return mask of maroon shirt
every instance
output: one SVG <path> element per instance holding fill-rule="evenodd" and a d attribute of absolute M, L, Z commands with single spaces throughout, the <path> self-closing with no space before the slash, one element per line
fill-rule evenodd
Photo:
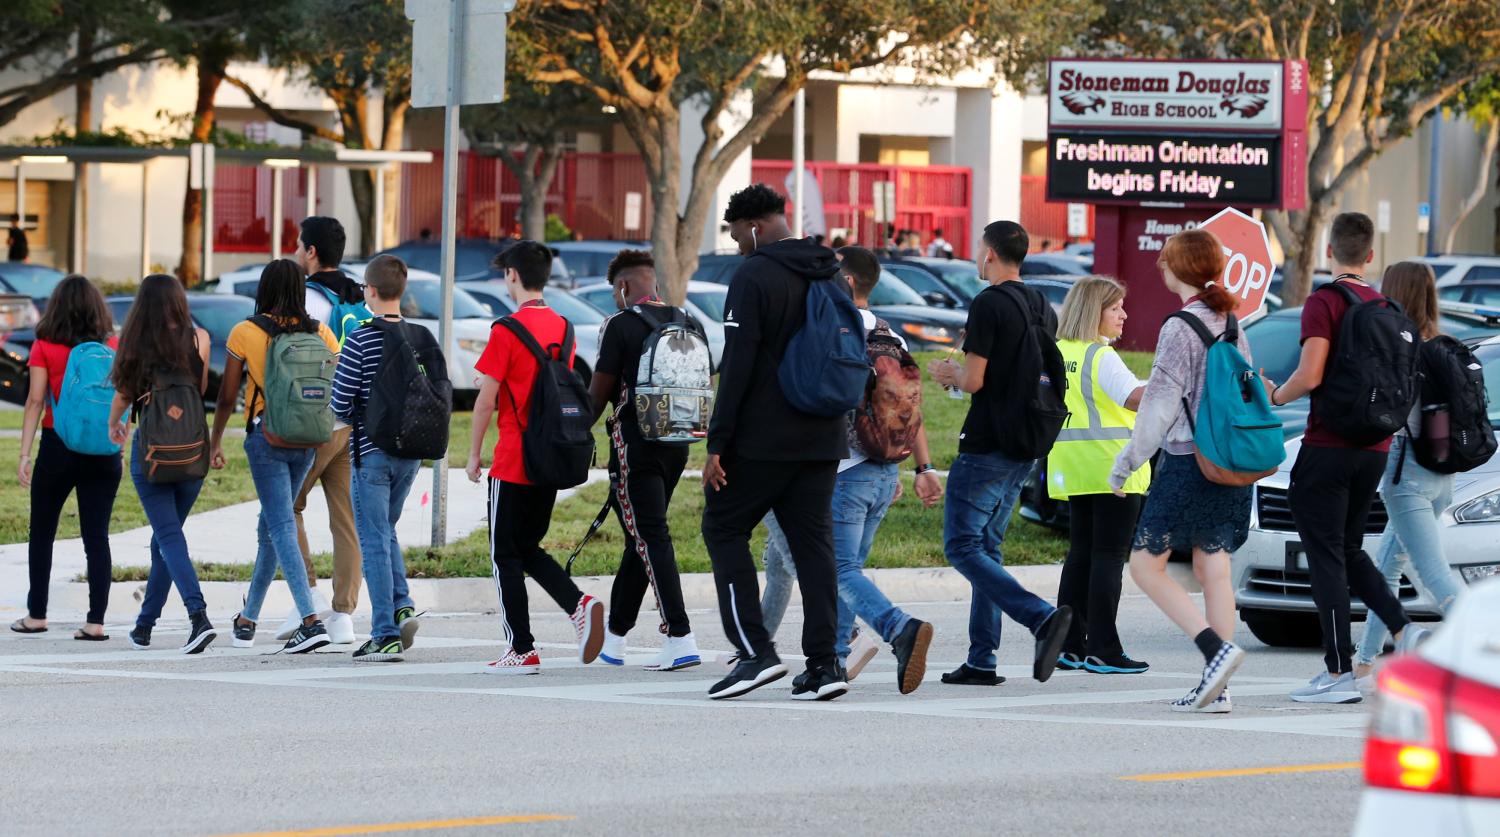
<path fill-rule="evenodd" d="M 1309 295 L 1304 304 L 1301 316 L 1301 342 L 1305 343 L 1309 338 L 1320 337 L 1327 339 L 1330 345 L 1325 375 L 1330 371 L 1338 349 L 1338 339 L 1343 317 L 1351 305 L 1341 292 L 1328 288 Z M 1319 388 L 1311 393 L 1312 408 L 1308 415 L 1306 432 L 1302 444 L 1318 447 L 1362 449 L 1381 452 L 1389 451 L 1390 438 L 1373 445 L 1363 447 L 1347 441 L 1325 428 L 1318 416 Z M 1340 282 L 1364 300 L 1381 299 L 1382 295 L 1373 288 L 1350 281 Z"/>

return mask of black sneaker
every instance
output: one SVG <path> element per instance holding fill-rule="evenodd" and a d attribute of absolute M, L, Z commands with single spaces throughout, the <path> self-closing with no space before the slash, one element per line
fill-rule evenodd
<path fill-rule="evenodd" d="M 1133 674 L 1142 673 L 1149 670 L 1149 664 L 1134 660 L 1123 654 L 1102 657 L 1098 656 L 1088 656 L 1084 662 L 1084 668 L 1090 672 L 1104 674 Z"/>
<path fill-rule="evenodd" d="M 198 654 L 205 650 L 217 636 L 217 633 L 209 621 L 205 611 L 201 611 L 189 615 L 191 624 L 189 637 L 181 649 L 182 653 L 189 655 Z"/>
<path fill-rule="evenodd" d="M 1043 623 L 1036 635 L 1035 653 L 1033 667 L 1033 678 L 1039 682 L 1046 682 L 1051 676 L 1057 666 L 1060 651 L 1067 638 L 1072 619 L 1071 607 L 1064 605 L 1056 609 Z"/>
<path fill-rule="evenodd" d="M 810 700 L 825 701 L 837 698 L 848 692 L 847 675 L 843 667 L 835 663 L 832 667 L 809 668 L 794 679 L 792 694 L 793 700 Z"/>
<path fill-rule="evenodd" d="M 736 665 L 729 675 L 711 687 L 708 693 L 711 699 L 722 699 L 740 696 L 764 685 L 786 676 L 788 670 L 773 650 L 761 656 L 743 659 Z"/>
<path fill-rule="evenodd" d="M 128 633 L 130 645 L 135 649 L 140 650 L 148 650 L 150 646 L 152 629 L 138 625 Z"/>
<path fill-rule="evenodd" d="M 396 610 L 395 619 L 400 636 L 400 641 L 403 649 L 409 649 L 414 643 L 414 638 L 420 625 L 420 620 L 413 607 L 404 607 Z"/>
<path fill-rule="evenodd" d="M 941 681 L 946 684 L 994 686 L 1005 683 L 1006 678 L 997 674 L 993 671 L 988 671 L 971 667 L 967 664 L 962 664 L 957 670 L 941 675 Z"/>
<path fill-rule="evenodd" d="M 912 693 L 920 686 L 925 675 L 927 653 L 933 637 L 934 630 L 932 624 L 911 618 L 901 632 L 892 642 L 891 649 L 897 660 L 898 666 L 897 671 L 898 689 L 903 695 Z"/>
<path fill-rule="evenodd" d="M 357 662 L 399 662 L 404 659 L 402 655 L 403 649 L 402 641 L 397 637 L 371 638 L 353 653 L 353 660 Z"/>
<path fill-rule="evenodd" d="M 256 623 L 244 620 L 241 614 L 237 613 L 232 619 L 232 647 L 239 648 L 253 648 L 256 631 Z"/>
<path fill-rule="evenodd" d="M 1057 668 L 1069 671 L 1081 670 L 1085 668 L 1085 661 L 1083 655 L 1072 652 L 1064 652 L 1058 656 Z"/>
<path fill-rule="evenodd" d="M 331 641 L 322 620 L 316 620 L 310 625 L 304 624 L 295 631 L 284 647 L 284 652 L 294 654 L 307 653 L 330 644 Z"/>

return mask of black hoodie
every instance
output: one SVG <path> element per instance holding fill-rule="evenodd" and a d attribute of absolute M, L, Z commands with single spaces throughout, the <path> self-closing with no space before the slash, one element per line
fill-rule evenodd
<path fill-rule="evenodd" d="M 717 398 L 708 433 L 708 453 L 777 461 L 835 461 L 848 456 L 843 418 L 815 417 L 792 408 L 782 393 L 777 372 L 791 337 L 804 325 L 806 297 L 810 281 L 834 281 L 839 269 L 834 252 L 807 239 L 788 239 L 757 248 L 734 273 L 725 302 L 725 340 Z"/>
<path fill-rule="evenodd" d="M 340 297 L 345 303 L 354 303 L 363 301 L 364 297 L 363 293 L 356 282 L 343 273 L 341 269 L 336 268 L 328 270 L 320 271 L 309 276 L 306 281 L 328 288 Z"/>

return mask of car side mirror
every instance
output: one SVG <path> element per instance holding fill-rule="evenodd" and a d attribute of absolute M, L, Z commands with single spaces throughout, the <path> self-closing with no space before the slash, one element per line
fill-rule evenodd
<path fill-rule="evenodd" d="M 956 306 L 956 301 L 950 296 L 939 291 L 932 291 L 923 295 L 923 299 L 931 305 L 935 306 L 952 308 Z"/>

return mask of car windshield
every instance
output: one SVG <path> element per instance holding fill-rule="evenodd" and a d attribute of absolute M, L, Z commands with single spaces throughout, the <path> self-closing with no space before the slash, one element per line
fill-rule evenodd
<path fill-rule="evenodd" d="M 189 296 L 190 312 L 198 324 L 207 330 L 215 344 L 226 344 L 230 332 L 236 325 L 254 314 L 255 304 L 251 299 L 234 296 L 223 295 L 210 298 Z"/>
<path fill-rule="evenodd" d="M 886 267 L 887 271 L 897 276 L 913 290 L 922 295 L 937 293 L 947 296 L 953 295 L 944 284 L 930 273 L 923 269 L 910 266 L 894 265 Z"/>
<path fill-rule="evenodd" d="M 1299 314 L 1288 316 L 1268 316 L 1246 326 L 1246 334 L 1250 344 L 1252 363 L 1257 367 L 1263 369 L 1268 377 L 1276 381 L 1285 381 L 1295 369 L 1300 359 L 1300 339 L 1301 323 Z"/>
<path fill-rule="evenodd" d="M 1443 314 L 1439 318 L 1439 326 L 1442 332 L 1458 339 L 1463 340 L 1478 337 L 1484 337 L 1493 335 L 1500 331 L 1500 325 L 1489 319 L 1479 317 L 1453 316 Z"/>
<path fill-rule="evenodd" d="M 604 316 L 599 309 L 561 289 L 548 287 L 544 292 L 544 299 L 556 312 L 576 325 L 595 325 L 603 322 Z"/>
<path fill-rule="evenodd" d="M 38 299 L 47 299 L 66 274 L 62 271 L 46 266 L 14 262 L 0 264 L 0 277 L 11 292 L 22 294 Z"/>
<path fill-rule="evenodd" d="M 898 305 L 908 305 L 925 306 L 929 304 L 905 283 L 888 271 L 882 270 L 881 275 L 869 298 L 869 304 L 873 306 Z"/>
<path fill-rule="evenodd" d="M 439 319 L 441 315 L 441 291 L 439 282 L 431 280 L 410 281 L 401 302 L 401 310 L 402 316 L 415 319 Z M 455 288 L 453 295 L 453 315 L 455 319 L 478 318 L 490 319 L 490 315 L 487 309 L 462 289 Z"/>
<path fill-rule="evenodd" d="M 722 324 L 724 317 L 724 307 L 727 296 L 725 292 L 702 291 L 690 291 L 687 295 L 688 299 L 706 316 Z"/>
<path fill-rule="evenodd" d="M 603 312 L 613 311 L 615 307 L 613 296 L 613 289 L 608 284 L 596 284 L 586 288 L 573 290 L 573 294 Z"/>
<path fill-rule="evenodd" d="M 961 260 L 953 260 L 924 263 L 931 269 L 935 269 L 941 273 L 945 282 L 967 298 L 972 299 L 988 285 L 979 277 L 977 264 Z"/>
<path fill-rule="evenodd" d="M 1438 288 L 1439 299 L 1446 301 L 1459 301 L 1467 303 L 1486 305 L 1493 305 L 1500 304 L 1500 285 L 1470 285 L 1466 283 L 1457 284 Z"/>
<path fill-rule="evenodd" d="M 459 243 L 456 248 L 455 257 L 455 272 L 461 276 L 469 276 L 487 273 L 491 265 L 495 250 L 485 245 Z M 435 246 L 414 245 L 397 247 L 385 252 L 401 259 L 410 267 L 441 275 L 440 248 Z"/>
<path fill-rule="evenodd" d="M 1075 259 L 1069 257 L 1047 256 L 1029 257 L 1023 261 L 1020 271 L 1022 275 L 1087 275 L 1088 271 Z"/>
<path fill-rule="evenodd" d="M 1474 348 L 1475 357 L 1483 364 L 1486 392 L 1496 392 L 1500 386 L 1500 342 Z M 1492 423 L 1500 425 L 1500 399 L 1491 398 L 1489 404 L 1489 417 Z"/>
<path fill-rule="evenodd" d="M 559 258 L 566 265 L 567 269 L 574 277 L 583 278 L 600 277 L 606 275 L 609 263 L 613 260 L 618 251 L 599 251 L 572 249 L 561 249 Z"/>

